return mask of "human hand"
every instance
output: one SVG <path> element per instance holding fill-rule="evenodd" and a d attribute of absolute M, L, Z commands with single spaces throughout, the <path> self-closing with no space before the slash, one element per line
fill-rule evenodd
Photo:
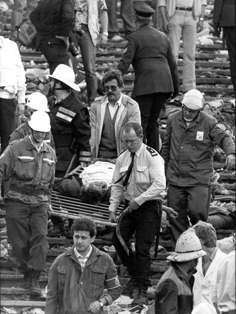
<path fill-rule="evenodd" d="M 95 301 L 91 303 L 88 308 L 88 311 L 94 314 L 99 313 L 101 310 L 101 305 L 99 301 Z"/>
<path fill-rule="evenodd" d="M 230 170 L 235 169 L 235 155 L 233 154 L 229 154 L 226 158 L 226 166 L 227 170 Z"/>
<path fill-rule="evenodd" d="M 163 211 L 165 211 L 168 216 L 174 219 L 176 219 L 178 215 L 177 210 L 176 212 L 173 208 L 163 205 L 162 207 Z"/>
<path fill-rule="evenodd" d="M 138 209 L 139 207 L 138 203 L 136 201 L 132 200 L 133 201 L 130 201 L 129 205 L 125 210 L 126 213 L 130 213 Z"/>
<path fill-rule="evenodd" d="M 117 220 L 115 212 L 110 212 L 109 215 L 109 221 L 112 222 L 116 222 Z"/>
<path fill-rule="evenodd" d="M 197 33 L 201 32 L 203 29 L 204 23 L 204 19 L 202 18 L 200 18 L 197 24 Z"/>
<path fill-rule="evenodd" d="M 108 37 L 108 33 L 104 32 L 101 34 L 101 43 L 103 44 L 107 43 Z"/>

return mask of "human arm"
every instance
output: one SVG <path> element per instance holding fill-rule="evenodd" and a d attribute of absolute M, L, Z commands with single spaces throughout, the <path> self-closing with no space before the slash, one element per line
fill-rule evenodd
<path fill-rule="evenodd" d="M 161 30 L 166 33 L 168 32 L 168 22 L 169 24 L 167 10 L 166 4 L 167 6 L 166 0 L 158 0 L 158 5 L 160 13 L 162 29 Z"/>
<path fill-rule="evenodd" d="M 100 144 L 98 143 L 96 143 L 96 134 L 97 116 L 97 109 L 99 104 L 96 102 L 95 102 L 91 104 L 91 108 L 89 113 L 90 115 L 90 125 L 91 131 L 90 142 L 91 152 L 92 158 L 96 158 L 96 146 Z"/>
<path fill-rule="evenodd" d="M 139 106 L 137 102 L 132 99 L 132 102 L 128 103 L 129 108 L 128 109 L 128 122 L 135 122 L 141 124 L 141 116 Z"/>
<path fill-rule="evenodd" d="M 202 0 L 201 11 L 201 13 L 199 19 L 197 23 L 197 32 L 201 32 L 203 29 L 204 19 L 205 13 L 205 9 L 207 4 L 205 0 Z"/>
<path fill-rule="evenodd" d="M 10 177 L 14 168 L 14 155 L 10 144 L 8 146 L 1 155 L 0 158 L 0 202 L 3 203 L 2 186 L 3 182 L 7 181 Z"/>
<path fill-rule="evenodd" d="M 59 303 L 58 286 L 58 281 L 57 264 L 57 260 L 55 260 L 51 267 L 49 271 L 48 279 L 47 292 L 46 301 L 45 314 L 57 314 L 59 309 L 58 308 Z"/>
<path fill-rule="evenodd" d="M 133 61 L 136 49 L 136 45 L 134 40 L 131 36 L 128 36 L 128 42 L 126 50 L 124 54 L 117 67 L 121 72 L 123 74 L 127 73 L 128 70 L 130 65 L 132 62 Z"/>
<path fill-rule="evenodd" d="M 101 30 L 101 41 L 102 43 L 106 43 L 107 42 L 108 34 L 108 18 L 106 2 L 104 0 L 100 0 L 99 3 L 100 18 Z"/>
<path fill-rule="evenodd" d="M 176 284 L 171 280 L 170 279 L 166 279 L 166 280 L 159 284 L 155 295 L 155 307 L 156 313 L 161 314 L 177 314 L 179 313 L 178 304 L 178 292 Z"/>
<path fill-rule="evenodd" d="M 167 59 L 171 73 L 174 90 L 173 95 L 173 97 L 177 96 L 179 91 L 179 85 L 178 72 L 176 60 L 172 50 L 171 47 L 169 40 L 168 41 Z"/>
<path fill-rule="evenodd" d="M 166 134 L 165 132 L 164 140 L 162 145 L 161 154 L 163 158 L 165 163 L 165 168 L 167 174 L 168 163 L 169 161 L 170 148 L 171 142 L 171 136 L 172 130 L 171 121 L 169 118 L 167 121 L 167 125 Z"/>
<path fill-rule="evenodd" d="M 63 27 L 63 34 L 57 34 L 60 35 L 69 36 L 69 33 L 72 31 L 74 22 L 74 1 L 72 0 L 64 0 L 62 6 L 62 15 L 61 20 Z"/>
<path fill-rule="evenodd" d="M 12 43 L 14 44 L 15 53 L 15 57 L 13 61 L 15 64 L 15 70 L 17 81 L 17 96 L 18 106 L 18 110 L 20 114 L 23 114 L 24 110 L 25 99 L 26 85 L 26 80 L 24 67 L 22 62 L 20 53 L 16 43 Z"/>
<path fill-rule="evenodd" d="M 123 181 L 117 182 L 120 178 L 121 177 L 120 168 L 121 167 L 119 157 L 116 162 L 116 163 L 113 175 L 111 190 L 110 201 L 109 199 L 110 204 L 109 206 L 110 218 L 112 220 L 114 220 L 115 216 L 116 209 L 117 209 L 122 199 L 123 195 L 123 187 L 122 182 Z"/>

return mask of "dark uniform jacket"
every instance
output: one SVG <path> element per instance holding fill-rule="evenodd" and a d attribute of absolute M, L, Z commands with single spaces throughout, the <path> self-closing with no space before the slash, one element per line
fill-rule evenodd
<path fill-rule="evenodd" d="M 162 149 L 162 155 L 165 161 L 167 169 L 167 179 L 170 184 L 185 187 L 201 184 L 206 185 L 210 184 L 210 179 L 213 172 L 213 152 L 215 145 L 219 145 L 224 150 L 227 155 L 235 152 L 235 146 L 233 141 L 230 136 L 217 126 L 217 122 L 215 118 L 210 116 L 203 112 L 200 112 L 197 118 L 187 127 L 182 115 L 182 111 L 181 111 L 170 116 L 167 123 L 167 130 Z"/>
<path fill-rule="evenodd" d="M 91 133 L 90 128 L 89 116 L 88 109 L 82 105 L 80 101 L 74 93 L 71 93 L 67 98 L 60 102 L 56 104 L 54 98 L 49 100 L 50 112 L 51 127 L 55 145 L 57 157 L 57 161 L 56 170 L 58 171 L 65 172 L 71 160 L 74 153 L 77 153 L 77 155 L 80 159 L 87 154 L 87 155 L 91 155 L 89 142 Z"/>
<path fill-rule="evenodd" d="M 54 182 L 56 158 L 55 153 L 51 146 L 44 142 L 39 152 L 32 143 L 29 135 L 23 139 L 11 143 L 0 157 L 0 186 L 4 179 L 6 183 L 7 188 L 4 194 L 5 199 L 17 200 L 29 204 L 38 204 L 41 202 L 48 202 L 50 198 L 50 193 Z"/>
<path fill-rule="evenodd" d="M 193 277 L 189 281 L 185 273 L 176 265 L 174 266 L 170 266 L 167 270 L 163 275 L 158 283 L 156 290 L 155 305 L 155 314 L 191 314 L 193 306 L 193 300 L 192 289 Z"/>
<path fill-rule="evenodd" d="M 74 0 L 41 0 L 36 8 L 31 12 L 30 17 L 31 21 L 35 27 L 40 37 L 47 38 L 47 39 L 52 38 L 56 36 L 69 36 L 69 32 L 73 29 L 74 17 Z"/>
<path fill-rule="evenodd" d="M 119 297 L 121 288 L 119 282 L 115 265 L 111 257 L 93 246 L 91 254 L 87 261 L 84 269 L 82 270 L 77 258 L 75 255 L 73 247 L 66 252 L 57 257 L 51 267 L 49 274 L 48 289 L 45 314 L 89 314 L 88 308 L 91 303 L 102 298 L 106 299 L 108 303 Z M 105 294 L 104 289 L 108 289 Z M 103 313 L 101 310 L 99 313 Z"/>
<path fill-rule="evenodd" d="M 172 52 L 168 38 L 165 34 L 150 26 L 144 26 L 128 36 L 128 45 L 123 57 L 118 66 L 118 69 L 123 73 L 127 72 L 130 64 L 132 63 L 135 73 L 134 87 L 132 97 L 160 92 L 163 93 L 178 92 L 178 83 L 176 63 Z"/>
<path fill-rule="evenodd" d="M 235 20 L 236 22 L 235 15 L 235 0 L 215 0 L 214 6 L 213 17 L 213 21 L 214 25 L 218 28 L 219 26 L 222 27 L 227 27 L 236 26 Z"/>

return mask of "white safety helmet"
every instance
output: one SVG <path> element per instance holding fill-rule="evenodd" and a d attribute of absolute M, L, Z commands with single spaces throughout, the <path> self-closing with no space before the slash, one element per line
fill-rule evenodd
<path fill-rule="evenodd" d="M 27 100 L 26 105 L 32 109 L 39 111 L 42 111 L 49 112 L 47 97 L 45 95 L 38 91 L 34 92 L 27 97 Z"/>
<path fill-rule="evenodd" d="M 28 123 L 31 128 L 36 131 L 43 132 L 49 132 L 51 128 L 50 124 L 50 120 L 49 116 L 46 112 L 42 111 L 35 111 L 31 116 L 31 117 Z"/>
<path fill-rule="evenodd" d="M 191 314 L 217 314 L 217 313 L 214 306 L 206 301 L 202 301 L 202 302 L 195 306 L 193 309 Z"/>
<path fill-rule="evenodd" d="M 59 64 L 55 69 L 51 76 L 50 74 L 49 77 L 50 77 L 59 81 L 70 87 L 76 91 L 80 91 L 80 87 L 76 84 L 75 83 L 75 75 L 73 70 L 70 66 L 63 64 Z"/>
<path fill-rule="evenodd" d="M 201 110 L 203 107 L 204 102 L 203 95 L 199 90 L 195 89 L 192 89 L 190 90 L 184 94 L 183 100 L 182 103 L 188 108 L 192 110 Z"/>
<path fill-rule="evenodd" d="M 195 232 L 193 228 L 189 228 L 189 229 L 182 233 L 177 240 L 175 250 L 172 254 L 167 257 L 168 260 L 178 262 L 184 262 L 199 258 L 207 254 L 206 253 L 202 248 L 201 243 Z"/>

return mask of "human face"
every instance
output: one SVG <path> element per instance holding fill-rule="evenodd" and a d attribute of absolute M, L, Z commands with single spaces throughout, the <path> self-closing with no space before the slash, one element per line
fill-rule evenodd
<path fill-rule="evenodd" d="M 27 119 L 31 119 L 30 118 L 32 114 L 35 110 L 30 107 L 26 105 L 25 104 L 24 114 Z"/>
<path fill-rule="evenodd" d="M 142 144 L 142 138 L 138 137 L 133 129 L 131 129 L 128 133 L 124 132 L 124 141 L 126 145 L 128 150 L 132 153 L 136 153 L 134 152 L 138 151 Z"/>
<path fill-rule="evenodd" d="M 80 230 L 78 231 L 74 231 L 73 237 L 73 241 L 76 248 L 78 252 L 82 255 L 87 253 L 89 249 L 91 244 L 94 242 L 95 238 L 95 236 L 93 237 L 91 237 L 89 231 L 84 231 Z"/>
<path fill-rule="evenodd" d="M 116 79 L 112 79 L 104 84 L 104 91 L 106 94 L 110 103 L 113 104 L 115 104 L 119 99 L 121 95 L 121 90 Z"/>
<path fill-rule="evenodd" d="M 192 110 L 188 108 L 184 105 L 182 107 L 183 117 L 186 122 L 190 122 L 194 120 L 198 115 L 200 111 L 201 110 Z"/>
<path fill-rule="evenodd" d="M 192 260 L 187 262 L 187 266 L 186 271 L 190 278 L 193 274 L 197 273 L 196 272 L 196 269 L 198 261 L 198 259 L 194 259 Z"/>
<path fill-rule="evenodd" d="M 42 143 L 46 138 L 47 134 L 46 132 L 43 132 L 32 130 L 32 137 L 34 141 L 38 144 Z"/>

